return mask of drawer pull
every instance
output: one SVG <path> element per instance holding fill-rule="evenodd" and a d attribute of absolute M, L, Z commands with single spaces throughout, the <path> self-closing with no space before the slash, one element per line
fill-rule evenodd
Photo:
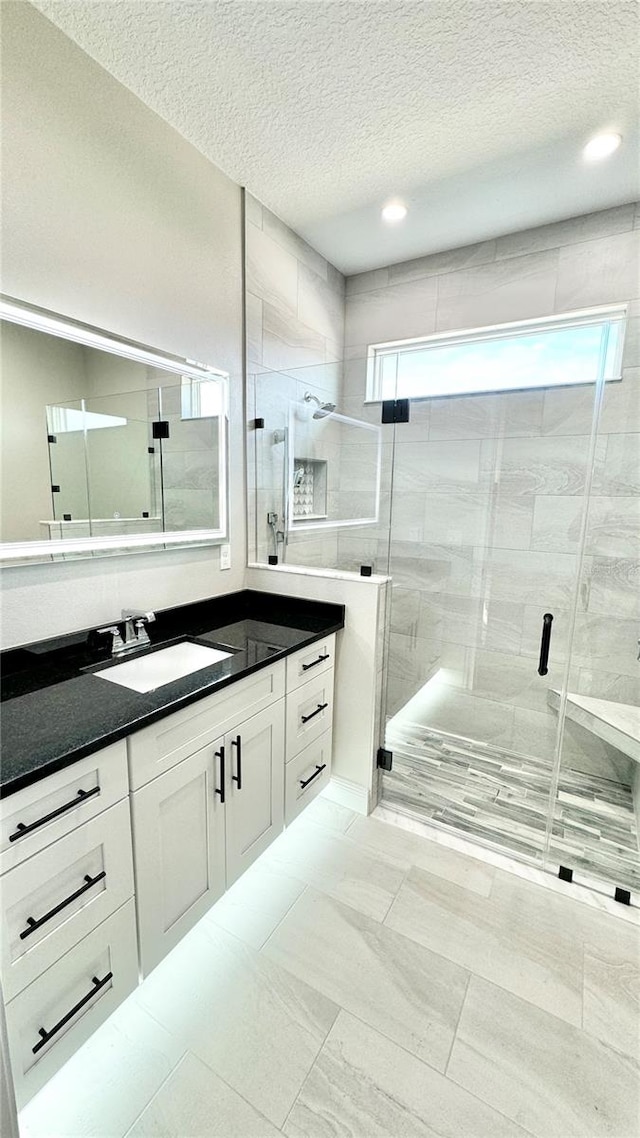
<path fill-rule="evenodd" d="M 315 771 L 308 779 L 304 780 L 300 780 L 300 787 L 303 789 L 307 787 L 312 781 L 314 781 L 321 772 L 326 769 L 326 763 L 321 765 L 317 765 Z"/>
<path fill-rule="evenodd" d="M 80 804 L 86 799 L 100 793 L 100 786 L 98 785 L 87 791 L 79 789 L 76 797 L 50 813 L 30 824 L 18 823 L 15 832 L 9 836 L 9 841 L 12 842 L 24 836 L 57 817 L 74 808 Z"/>
<path fill-rule="evenodd" d="M 307 664 L 303 664 L 301 667 L 301 671 L 305 671 L 323 662 L 329 658 L 329 654 L 327 653 L 321 655 L 315 660 Z"/>
<path fill-rule="evenodd" d="M 219 796 L 221 804 L 225 804 L 225 750 L 224 746 L 221 746 L 220 750 L 214 753 L 214 757 L 220 759 L 220 787 L 215 787 L 215 794 Z"/>
<path fill-rule="evenodd" d="M 106 871 L 102 871 L 93 878 L 89 875 L 84 876 L 84 884 L 73 893 L 55 907 L 37 920 L 32 917 L 27 918 L 27 927 L 20 934 L 20 939 L 24 940 L 30 935 L 60 912 L 66 907 L 100 881 L 106 878 Z"/>
<path fill-rule="evenodd" d="M 231 743 L 232 747 L 236 747 L 237 751 L 237 758 L 236 775 L 232 775 L 232 781 L 236 783 L 238 790 L 242 790 L 242 744 L 241 735 L 238 735 Z"/>
<path fill-rule="evenodd" d="M 43 1028 L 39 1029 L 40 1039 L 32 1049 L 34 1055 L 52 1039 L 93 997 L 98 992 L 113 978 L 113 974 L 110 970 L 100 981 L 96 976 L 92 977 L 93 987 L 49 1032 Z"/>
<path fill-rule="evenodd" d="M 329 706 L 328 702 L 319 705 L 313 712 L 306 716 L 301 716 L 301 723 L 305 724 Z"/>

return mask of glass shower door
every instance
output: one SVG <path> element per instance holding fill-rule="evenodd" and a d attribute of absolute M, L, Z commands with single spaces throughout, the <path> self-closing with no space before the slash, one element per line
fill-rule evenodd
<path fill-rule="evenodd" d="M 640 863 L 638 834 L 640 827 L 640 511 L 640 373 L 635 336 L 629 340 L 620 383 L 604 384 L 597 433 L 594 438 L 588 509 L 582 519 L 568 504 L 553 533 L 554 550 L 576 551 L 580 564 L 576 593 L 575 622 L 567 668 L 564 723 L 553 787 L 552 813 L 549 821 L 548 868 L 599 888 L 626 900 L 629 893 L 640 893 Z M 564 393 L 564 427 L 580 431 L 592 412 L 585 391 Z M 562 693 L 552 692 L 553 709 L 562 707 Z"/>
<path fill-rule="evenodd" d="M 557 530 L 583 516 L 589 484 L 590 444 L 596 384 L 582 386 L 584 419 L 580 431 L 572 430 L 565 414 L 563 388 L 525 390 L 410 401 L 410 422 L 395 425 L 390 531 L 387 566 L 392 582 L 386 706 L 386 744 L 393 752 L 393 770 L 382 778 L 382 802 L 460 835 L 541 864 L 544 856 L 559 729 L 557 694 L 564 691 L 572 612 L 580 563 L 580 537 L 570 546 L 556 543 Z M 541 658 L 545 630 L 552 630 L 547 662 Z"/>

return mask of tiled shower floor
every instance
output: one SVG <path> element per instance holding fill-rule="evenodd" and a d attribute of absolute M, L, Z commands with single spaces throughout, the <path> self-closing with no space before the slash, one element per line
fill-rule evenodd
<path fill-rule="evenodd" d="M 485 748 L 414 728 L 386 743 L 393 749 L 393 770 L 382 778 L 382 803 L 423 820 L 483 841 L 500 850 L 540 861 L 544 850 L 551 770 L 549 762 L 490 747 Z M 608 779 L 563 767 L 560 775 L 549 857 L 552 863 L 564 864 L 584 874 L 636 891 L 640 890 L 640 860 L 637 828 L 631 789 Z"/>

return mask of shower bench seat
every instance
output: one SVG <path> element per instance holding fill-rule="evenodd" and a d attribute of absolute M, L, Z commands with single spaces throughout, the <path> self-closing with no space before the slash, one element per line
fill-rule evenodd
<path fill-rule="evenodd" d="M 567 697 L 566 714 L 568 718 L 577 723 L 616 748 L 636 762 L 640 764 L 640 707 L 598 698 L 569 693 Z M 557 710 L 560 705 L 560 692 L 552 688 L 547 695 L 550 706 Z"/>

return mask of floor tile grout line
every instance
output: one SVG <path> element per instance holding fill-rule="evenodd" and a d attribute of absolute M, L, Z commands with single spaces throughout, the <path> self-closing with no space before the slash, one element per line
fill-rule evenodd
<path fill-rule="evenodd" d="M 121 1138 L 126 1138 L 148 1108 L 173 1075 L 182 1064 L 191 1051 L 186 1047 L 179 1058 L 148 1100 L 142 1109 L 138 1113 L 131 1124 L 127 1128 Z M 173 1035 L 169 1031 L 169 1034 L 173 1040 Z M 153 1016 L 155 1023 L 159 1023 Z"/>
<path fill-rule="evenodd" d="M 403 932 L 388 924 L 386 918 L 381 926 L 394 934 L 408 940 L 414 945 L 456 967 L 485 982 L 490 983 L 504 992 L 516 998 L 563 1023 L 576 1027 L 571 1021 L 560 1015 L 550 1011 L 534 1001 L 533 999 L 515 992 L 499 983 L 495 980 L 491 980 L 477 971 L 469 965 L 464 965 L 417 940 L 408 933 Z M 482 896 L 480 900 L 490 900 Z"/>
<path fill-rule="evenodd" d="M 467 978 L 465 989 L 452 1039 L 451 1045 L 443 1073 L 446 1078 L 451 1058 L 457 1037 L 471 981 L 473 973 L 469 969 L 469 974 Z"/>
<path fill-rule="evenodd" d="M 320 994 L 327 1002 L 333 1004 L 337 1009 L 336 1015 L 324 1036 L 313 1059 L 310 1067 L 302 1082 L 300 1089 L 306 1080 L 322 1049 L 329 1035 L 342 1008 L 336 1000 L 326 996 L 311 984 L 303 981 L 282 964 L 265 955 L 264 959 L 270 966 L 281 970 L 294 978 L 298 983 L 302 983 L 315 992 Z M 219 1072 L 215 1070 L 213 1066 L 190 1046 L 186 1046 L 184 1052 L 172 1070 L 161 1085 L 162 1086 L 186 1056 L 190 1055 L 203 1064 L 218 1078 L 227 1085 L 232 1092 L 238 1095 L 254 1110 L 262 1116 L 272 1126 L 276 1129 L 282 1129 L 275 1123 L 271 1122 L 264 1113 L 252 1103 Z M 147 1009 L 146 1005 L 141 1005 L 146 1014 L 160 1027 L 178 1042 L 179 1046 L 183 1046 L 171 1030 L 166 1027 L 151 1010 Z M 261 950 L 256 949 L 225 929 L 221 930 L 216 929 L 235 940 L 250 952 L 260 957 Z M 290 908 L 297 903 L 309 887 L 305 886 L 303 891 Z M 150 1100 L 146 1104 L 144 1110 L 152 1102 L 161 1087 L 159 1087 Z M 143 1110 L 136 1118 L 132 1126 L 137 1122 Z M 130 1128 L 122 1138 L 127 1138 Z M 206 917 L 201 919 L 206 920 Z"/>
<path fill-rule="evenodd" d="M 285 913 L 273 928 L 257 951 L 259 955 L 262 954 L 264 949 L 275 934 L 292 911 L 305 895 L 311 887 L 307 883 L 299 882 L 304 886 L 299 895 L 294 900 Z M 295 880 L 300 880 L 296 878 Z"/>
<path fill-rule="evenodd" d="M 378 1026 L 373 1026 L 356 1013 L 342 1007 L 341 1012 L 355 1020 L 368 1030 L 378 1035 L 387 1042 L 399 1049 L 413 1061 L 421 1064 L 441 1077 L 447 1080 L 484 1106 L 488 1106 L 495 1113 L 509 1122 L 514 1121 L 493 1105 L 487 1103 L 472 1091 L 447 1075 L 445 1071 L 441 1070 L 423 1057 L 410 1050 L 403 1044 L 392 1038 Z M 471 979 L 471 974 L 467 981 L 467 988 L 461 1009 L 458 1024 L 462 1013 L 462 1009 Z M 523 1126 L 519 1124 L 525 1133 L 529 1133 Z M 446 1063 L 448 1068 L 450 1056 Z"/>
<path fill-rule="evenodd" d="M 210 1063 L 195 1052 L 188 1048 L 187 1054 L 205 1066 L 209 1072 L 222 1082 L 233 1094 L 239 1098 L 251 1109 L 263 1119 L 268 1125 L 277 1130 L 282 1129 L 279 1125 L 270 1120 L 266 1114 L 246 1098 L 244 1094 L 235 1087 L 222 1075 L 212 1067 Z M 182 1136 L 176 1136 L 176 1138 L 182 1138 Z"/>
<path fill-rule="evenodd" d="M 301 1084 L 292 1104 L 280 1129 L 284 1134 L 284 1128 L 302 1093 L 317 1064 L 320 1057 L 326 1046 L 328 1038 L 333 1030 L 341 1012 L 344 1010 L 335 1000 L 334 1002 L 338 1008 L 338 1012 L 333 1022 L 329 1028 L 314 1058 L 310 1067 Z"/>

